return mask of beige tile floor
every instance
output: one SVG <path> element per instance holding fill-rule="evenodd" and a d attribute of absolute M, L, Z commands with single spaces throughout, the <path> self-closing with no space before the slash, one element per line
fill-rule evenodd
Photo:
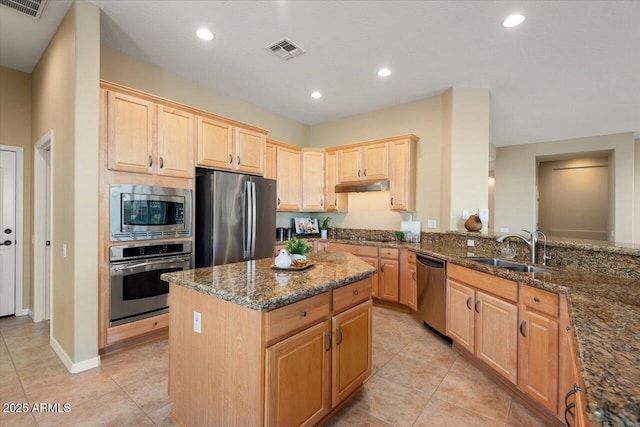
<path fill-rule="evenodd" d="M 0 425 L 13 427 L 30 426 L 171 426 L 176 424 L 170 418 L 171 400 L 167 395 L 167 340 L 160 340 L 103 357 L 100 367 L 75 375 L 69 374 L 48 344 L 49 338 L 49 322 L 34 323 L 25 317 L 0 319 L 0 403 L 52 403 L 69 404 L 71 411 L 66 413 L 37 412 L 19 413 L 0 413 Z M 409 315 L 374 306 L 373 374 L 359 394 L 325 425 L 332 426 L 542 426 L 546 425 L 461 358 L 435 334 L 415 322 Z"/>

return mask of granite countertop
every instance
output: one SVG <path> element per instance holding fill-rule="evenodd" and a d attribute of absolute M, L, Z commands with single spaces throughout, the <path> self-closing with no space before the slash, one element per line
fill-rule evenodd
<path fill-rule="evenodd" d="M 270 258 L 211 267 L 162 274 L 160 279 L 209 295 L 259 311 L 269 311 L 347 284 L 369 277 L 377 270 L 352 254 L 340 252 L 323 252 L 308 255 L 308 260 L 315 264 L 308 269 L 297 271 L 272 270 L 274 259 Z"/>
<path fill-rule="evenodd" d="M 466 259 L 468 249 L 446 245 L 432 244 L 413 245 L 406 246 L 418 253 L 434 256 L 453 263 L 550 291 L 566 294 L 575 334 L 581 374 L 584 385 L 588 416 L 595 422 L 602 425 L 640 426 L 640 281 L 576 270 L 551 269 L 551 273 L 521 273 L 482 264 Z"/>

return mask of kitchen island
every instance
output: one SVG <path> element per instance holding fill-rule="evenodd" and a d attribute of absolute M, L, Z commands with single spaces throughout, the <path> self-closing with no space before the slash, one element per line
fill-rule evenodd
<path fill-rule="evenodd" d="M 160 278 L 170 282 L 169 392 L 173 400 L 173 418 L 183 425 L 313 425 L 327 417 L 360 388 L 371 371 L 371 276 L 377 270 L 349 253 L 334 252 L 314 254 L 308 257 L 312 267 L 299 271 L 277 271 L 273 269 L 273 258 L 164 274 Z"/>

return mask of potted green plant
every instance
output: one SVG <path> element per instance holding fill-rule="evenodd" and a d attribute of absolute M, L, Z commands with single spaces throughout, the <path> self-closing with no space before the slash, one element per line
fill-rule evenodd
<path fill-rule="evenodd" d="M 312 248 L 306 240 L 294 237 L 290 240 L 289 240 L 285 246 L 285 248 L 289 253 L 291 257 L 292 261 L 299 260 L 306 260 L 306 255 L 311 252 Z"/>
<path fill-rule="evenodd" d="M 331 221 L 331 217 L 326 217 L 322 222 L 320 226 L 321 232 L 321 239 L 327 239 L 328 235 L 328 229 Z"/>

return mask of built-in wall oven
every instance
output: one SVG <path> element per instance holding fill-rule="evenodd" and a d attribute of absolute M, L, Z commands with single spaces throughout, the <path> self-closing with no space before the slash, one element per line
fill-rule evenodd
<path fill-rule="evenodd" d="M 168 302 L 169 284 L 159 279 L 160 275 L 166 272 L 182 271 L 192 268 L 192 245 L 190 241 L 173 241 L 169 242 L 146 243 L 112 246 L 110 250 L 110 303 L 109 326 L 115 326 L 165 313 L 169 310 Z"/>
<path fill-rule="evenodd" d="M 113 184 L 110 188 L 110 241 L 117 241 L 163 239 L 181 237 L 190 237 L 192 230 L 192 191 L 187 189 L 141 185 Z"/>

